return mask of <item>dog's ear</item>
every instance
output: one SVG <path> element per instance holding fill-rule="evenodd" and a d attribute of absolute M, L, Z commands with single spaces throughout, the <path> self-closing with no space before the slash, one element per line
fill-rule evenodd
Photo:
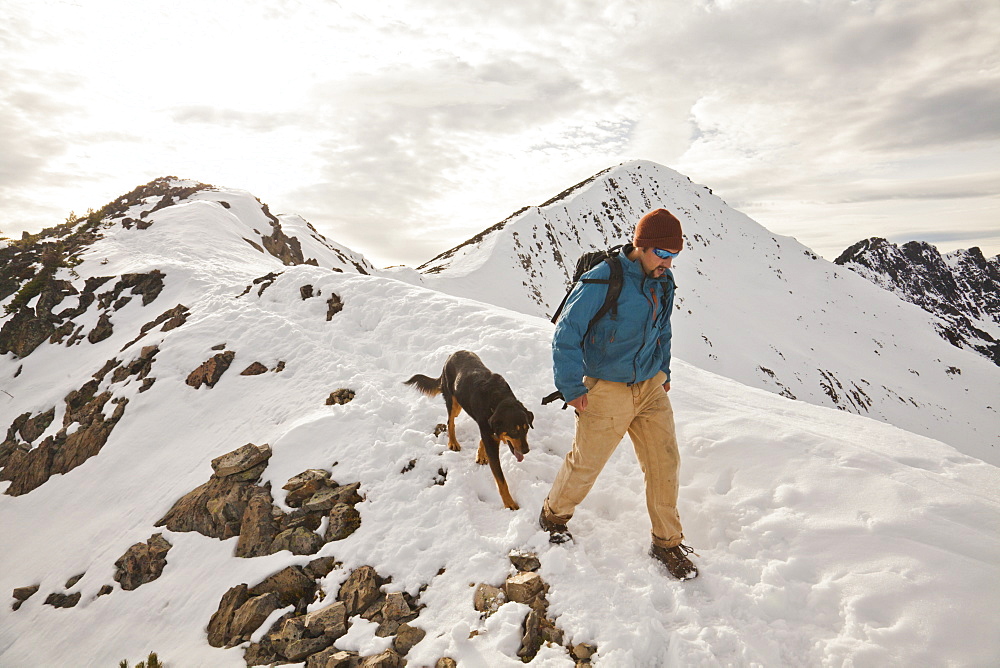
<path fill-rule="evenodd" d="M 495 435 L 500 433 L 499 415 L 499 411 L 494 411 L 488 421 L 490 428 L 491 432 Z"/>
<path fill-rule="evenodd" d="M 528 424 L 529 428 L 533 428 L 533 415 L 534 414 L 529 411 L 527 411 L 528 420 Z"/>

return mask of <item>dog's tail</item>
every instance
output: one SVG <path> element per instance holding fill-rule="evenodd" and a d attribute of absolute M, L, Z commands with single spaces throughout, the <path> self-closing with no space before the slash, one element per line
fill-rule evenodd
<path fill-rule="evenodd" d="M 413 386 L 427 396 L 435 396 L 441 393 L 441 378 L 434 379 L 418 373 L 403 384 Z"/>

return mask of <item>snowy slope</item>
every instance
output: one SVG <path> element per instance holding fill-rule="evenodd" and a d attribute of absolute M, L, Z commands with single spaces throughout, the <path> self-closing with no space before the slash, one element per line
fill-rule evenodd
<path fill-rule="evenodd" d="M 756 390 L 677 360 L 673 393 L 682 451 L 681 514 L 703 576 L 684 585 L 670 579 L 644 555 L 649 542 L 640 471 L 625 442 L 572 522 L 577 544 L 551 547 L 535 524 L 539 507 L 572 440 L 571 412 L 535 405 L 551 388 L 548 323 L 543 319 L 409 285 L 398 280 L 306 265 L 288 266 L 246 243 L 247 225 L 222 207 L 196 201 L 160 210 L 148 230 L 114 228 L 87 250 L 77 278 L 163 270 L 164 290 L 148 307 L 132 301 L 113 313 L 114 333 L 103 341 L 68 346 L 45 343 L 25 358 L 0 357 L 4 394 L 0 399 L 0 422 L 58 405 L 111 358 L 132 360 L 144 346 L 159 344 L 147 392 L 134 379 L 100 384 L 129 403 L 101 453 L 19 497 L 0 495 L 0 592 L 37 583 L 41 589 L 18 610 L 0 606 L 0 666 L 15 668 L 43 665 L 112 665 L 156 651 L 168 666 L 243 666 L 242 650 L 211 648 L 204 629 L 227 589 L 326 554 L 344 562 L 322 582 L 329 604 L 349 570 L 366 563 L 393 580 L 385 589 L 418 595 L 425 606 L 415 623 L 428 634 L 408 655 L 409 665 L 429 665 L 448 655 L 464 666 L 514 666 L 526 605 L 509 603 L 485 621 L 472 607 L 472 583 L 500 584 L 511 568 L 506 556 L 511 547 L 538 551 L 553 616 L 570 641 L 597 644 L 597 666 L 990 665 L 1000 656 L 1000 640 L 993 630 L 995 584 L 1000 578 L 1000 479 L 997 469 L 941 443 L 868 419 Z M 362 482 L 361 529 L 310 557 L 282 553 L 250 559 L 233 558 L 235 543 L 152 526 L 179 497 L 209 479 L 212 459 L 248 442 L 270 444 L 274 453 L 263 476 L 276 491 L 291 476 L 308 468 L 329 468 L 338 480 Z M 457 421 L 463 452 L 451 452 L 432 428 L 444 419 L 444 406 L 400 384 L 413 373 L 437 374 L 447 354 L 461 348 L 477 351 L 536 413 L 530 452 L 522 464 L 502 455 L 518 512 L 503 509 L 489 471 L 474 464 L 476 427 L 465 415 Z M 173 544 L 162 577 L 135 590 L 96 597 L 125 549 L 156 532 Z M 222 343 L 237 356 L 214 388 L 192 389 L 184 379 Z M 186 324 L 166 332 L 155 328 L 127 346 L 150 317 L 179 302 L 191 311 Z M 368 654 L 385 647 L 368 623 L 356 618 L 344 644 Z M 86 575 L 68 591 L 83 594 L 77 608 L 55 609 L 42 602 L 79 572 Z M 543 647 L 534 665 L 572 666 L 564 648 Z M 324 398 L 339 387 L 357 392 L 349 404 L 327 406 Z M 238 373 L 255 360 L 283 370 L 250 377 Z M 335 293 L 345 306 L 328 320 L 327 299 Z M 282 273 L 244 293 L 255 276 Z M 169 230 L 192 234 L 187 242 Z M 307 284 L 316 296 L 302 299 Z"/>
<path fill-rule="evenodd" d="M 775 235 L 677 172 L 651 162 L 637 160 L 603 172 L 543 205 L 526 209 L 421 267 L 425 286 L 537 316 L 550 316 L 563 296 L 577 258 L 584 252 L 630 240 L 635 223 L 646 211 L 663 206 L 678 214 L 684 225 L 686 249 L 674 262 L 677 291 L 673 354 L 699 367 L 755 387 L 817 405 L 834 407 L 895 425 L 949 443 L 963 452 L 1000 465 L 1000 372 L 976 352 L 958 350 L 938 334 L 938 318 L 865 281 L 855 273 L 827 262 L 793 239 Z"/>

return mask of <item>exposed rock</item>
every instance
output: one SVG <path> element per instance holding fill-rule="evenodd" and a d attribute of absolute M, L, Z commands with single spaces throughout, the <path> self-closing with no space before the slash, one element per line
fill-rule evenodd
<path fill-rule="evenodd" d="M 327 557 L 321 557 L 313 560 L 308 565 L 304 567 L 304 572 L 311 577 L 318 579 L 324 578 L 337 567 L 342 565 L 333 557 Z"/>
<path fill-rule="evenodd" d="M 435 437 L 439 436 L 443 433 L 447 433 L 447 424 L 443 423 L 438 423 L 435 427 L 433 433 Z"/>
<path fill-rule="evenodd" d="M 251 491 L 251 495 L 246 508 L 242 516 L 235 556 L 243 558 L 249 558 L 267 555 L 273 553 L 272 544 L 279 531 L 278 525 L 275 521 L 273 515 L 273 507 L 271 494 L 268 486 L 257 486 Z"/>
<path fill-rule="evenodd" d="M 272 613 L 282 607 L 278 596 L 273 591 L 263 595 L 250 598 L 236 611 L 229 629 L 229 637 L 225 639 L 225 646 L 232 646 L 248 640 L 253 632 L 257 630 Z"/>
<path fill-rule="evenodd" d="M 44 603 L 57 608 L 71 608 L 76 606 L 80 601 L 82 594 L 78 592 L 70 595 L 55 593 L 50 594 L 46 599 Z"/>
<path fill-rule="evenodd" d="M 281 515 L 279 521 L 280 531 L 303 527 L 310 531 L 315 531 L 322 525 L 322 520 L 326 513 L 313 511 L 307 511 L 303 509 L 295 509 L 290 513 Z M 276 512 L 279 512 L 276 508 Z"/>
<path fill-rule="evenodd" d="M 110 337 L 113 332 L 113 327 L 110 321 L 110 316 L 106 313 L 101 314 L 95 327 L 90 332 L 87 337 L 88 341 L 93 344 L 97 343 Z"/>
<path fill-rule="evenodd" d="M 502 605 L 507 602 L 506 594 L 499 588 L 483 583 L 478 585 L 474 593 L 473 605 L 476 610 L 488 616 L 493 614 Z"/>
<path fill-rule="evenodd" d="M 306 285 L 300 286 L 300 295 L 302 300 L 305 300 L 314 297 L 314 287 L 310 284 Z"/>
<path fill-rule="evenodd" d="M 166 311 L 152 321 L 143 325 L 140 329 L 140 333 L 138 337 L 124 347 L 123 350 L 142 337 L 151 330 L 160 325 L 162 325 L 160 332 L 167 332 L 179 327 L 185 323 L 190 313 L 187 307 L 182 304 L 179 304 L 174 307 Z"/>
<path fill-rule="evenodd" d="M 363 500 L 362 496 L 359 494 L 360 482 L 353 483 L 337 486 L 335 490 L 336 495 L 334 498 L 335 503 L 344 503 L 350 505 L 355 505 Z"/>
<path fill-rule="evenodd" d="M 435 668 L 457 668 L 457 664 L 453 658 L 447 657 L 442 657 L 435 663 Z"/>
<path fill-rule="evenodd" d="M 281 488 L 288 491 L 294 491 L 298 489 L 309 482 L 317 480 L 322 481 L 330 481 L 331 473 L 328 471 L 320 469 L 309 469 L 289 479 L 286 484 Z M 335 486 L 337 483 L 331 483 Z"/>
<path fill-rule="evenodd" d="M 283 371 L 286 367 L 286 365 L 285 361 L 279 361 L 273 370 L 273 372 L 279 372 Z"/>
<path fill-rule="evenodd" d="M 346 604 L 342 601 L 337 601 L 331 605 L 307 614 L 303 619 L 307 632 L 313 635 L 324 635 L 336 639 L 346 634 L 348 628 Z"/>
<path fill-rule="evenodd" d="M 391 592 L 386 595 L 386 600 L 382 612 L 384 619 L 390 620 L 397 620 L 409 616 L 412 612 L 404 596 L 401 592 Z"/>
<path fill-rule="evenodd" d="M 245 583 L 230 588 L 223 596 L 216 612 L 212 615 L 207 628 L 208 643 L 214 647 L 224 647 L 233 636 L 233 625 L 237 611 L 249 600 L 250 596 L 248 587 Z"/>
<path fill-rule="evenodd" d="M 314 653 L 321 651 L 333 645 L 335 639 L 325 636 L 313 638 L 304 638 L 287 643 L 281 652 L 284 657 L 293 662 L 301 662 Z"/>
<path fill-rule="evenodd" d="M 99 597 L 111 594 L 113 591 L 113 585 L 107 584 L 102 586 L 97 595 Z"/>
<path fill-rule="evenodd" d="M 328 542 L 343 540 L 355 532 L 361 526 L 361 518 L 360 514 L 353 506 L 343 503 L 338 503 L 330 510 L 329 517 L 329 522 L 325 534 L 325 540 Z"/>
<path fill-rule="evenodd" d="M 527 604 L 531 602 L 538 594 L 542 593 L 544 587 L 544 583 L 542 579 L 537 573 L 531 572 L 521 572 L 508 578 L 504 585 L 504 590 L 508 599 L 515 602 Z"/>
<path fill-rule="evenodd" d="M 205 362 L 196 369 L 190 373 L 186 380 L 186 384 L 198 390 L 203 385 L 207 385 L 210 389 L 219 381 L 221 377 L 231 364 L 235 356 L 235 352 L 226 350 L 225 352 L 217 354 Z"/>
<path fill-rule="evenodd" d="M 62 429 L 56 434 L 45 439 L 32 450 L 4 447 L 5 457 L 4 467 L 0 474 L 0 480 L 10 480 L 11 484 L 4 493 L 13 496 L 25 494 L 45 483 L 53 475 L 67 473 L 98 453 L 106 442 L 112 430 L 121 418 L 128 400 L 124 398 L 113 399 L 110 391 L 95 396 L 99 384 L 93 379 L 79 389 L 69 393 L 65 398 L 66 408 Z M 110 418 L 105 415 L 105 406 L 109 401 L 117 406 Z M 74 423 L 79 423 L 79 427 L 71 434 L 67 434 L 68 428 Z"/>
<path fill-rule="evenodd" d="M 235 480 L 236 476 L 222 478 L 213 477 L 206 483 L 200 486 L 177 501 L 174 506 L 155 524 L 176 532 L 195 531 L 203 535 L 224 540 L 240 534 L 243 516 L 250 500 L 256 493 L 256 486 L 251 482 Z"/>
<path fill-rule="evenodd" d="M 162 290 L 165 275 L 157 269 L 147 273 L 123 274 L 108 297 L 105 296 L 110 293 L 105 293 L 100 296 L 102 306 L 107 307 L 113 300 L 117 299 L 119 294 L 126 289 L 130 289 L 133 295 L 141 295 L 144 307 L 156 299 Z"/>
<path fill-rule="evenodd" d="M 23 601 L 27 600 L 39 590 L 40 586 L 39 584 L 17 588 L 14 589 L 12 594 L 15 599 L 19 601 Z"/>
<path fill-rule="evenodd" d="M 350 616 L 361 613 L 380 597 L 379 589 L 382 583 L 374 568 L 370 566 L 362 566 L 352 572 L 341 586 L 336 599 L 344 602 L 347 608 L 347 614 Z"/>
<path fill-rule="evenodd" d="M 340 650 L 335 647 L 331 647 L 326 650 L 317 653 L 309 657 L 306 663 L 306 668 L 357 668 L 360 661 L 359 655 L 355 652 L 350 651 Z"/>
<path fill-rule="evenodd" d="M 240 375 L 245 376 L 261 375 L 268 371 L 267 367 L 259 362 L 254 362 L 242 371 Z"/>
<path fill-rule="evenodd" d="M 342 405 L 348 403 L 354 399 L 356 395 L 354 391 L 346 388 L 342 388 L 332 392 L 326 401 L 326 405 Z"/>
<path fill-rule="evenodd" d="M 243 446 L 212 460 L 212 466 L 216 476 L 221 478 L 244 472 L 268 460 L 273 455 L 270 447 L 267 443 L 259 446 L 252 443 L 248 443 Z"/>
<path fill-rule="evenodd" d="M 570 653 L 572 657 L 580 661 L 589 661 L 597 651 L 597 647 L 595 645 L 588 643 L 581 643 L 573 646 Z"/>
<path fill-rule="evenodd" d="M 352 483 L 347 485 L 343 485 L 332 488 L 322 489 L 309 497 L 302 505 L 302 509 L 311 512 L 320 511 L 325 512 L 331 510 L 337 503 L 355 505 L 363 500 L 359 493 L 360 483 Z"/>
<path fill-rule="evenodd" d="M 290 566 L 270 576 L 250 589 L 250 595 L 257 596 L 272 592 L 276 593 L 283 607 L 291 605 L 304 608 L 312 601 L 316 590 L 316 582 L 306 574 L 300 566 Z"/>
<path fill-rule="evenodd" d="M 334 483 L 326 478 L 311 479 L 292 489 L 288 493 L 285 500 L 286 504 L 293 508 L 297 508 L 316 494 L 321 491 L 330 488 Z M 285 488 L 289 487 L 286 484 Z"/>
<path fill-rule="evenodd" d="M 277 665 L 282 662 L 282 657 L 279 657 L 277 653 L 271 645 L 266 635 L 259 643 L 250 643 L 247 648 L 244 654 L 244 660 L 248 666 Z"/>
<path fill-rule="evenodd" d="M 284 656 L 287 648 L 290 644 L 306 638 L 306 631 L 303 617 L 294 616 L 290 616 L 279 620 L 267 635 L 272 646 L 278 653 Z"/>
<path fill-rule="evenodd" d="M 399 655 L 404 656 L 417 644 L 426 636 L 426 631 L 420 628 L 411 626 L 407 623 L 402 623 L 397 630 L 395 639 L 393 641 L 393 648 Z"/>
<path fill-rule="evenodd" d="M 13 596 L 16 600 L 12 605 L 12 610 L 17 611 L 22 605 L 22 604 L 39 590 L 39 584 L 26 587 L 16 588 L 13 591 Z"/>
<path fill-rule="evenodd" d="M 388 649 L 377 655 L 364 658 L 360 664 L 360 668 L 400 668 L 406 663 L 393 649 Z"/>
<path fill-rule="evenodd" d="M 253 483 L 258 481 L 261 475 L 267 466 L 267 460 L 259 464 L 244 471 L 227 476 L 226 479 L 238 482 L 248 482 Z"/>
<path fill-rule="evenodd" d="M 319 490 L 308 497 L 305 501 L 301 503 L 301 510 L 308 513 L 320 512 L 325 513 L 329 511 L 338 501 L 342 495 L 338 488 L 327 488 Z"/>
<path fill-rule="evenodd" d="M 167 562 L 166 555 L 172 545 L 158 533 L 151 536 L 146 543 L 137 543 L 130 547 L 123 556 L 114 563 L 117 568 L 114 578 L 124 590 L 133 590 L 160 577 Z"/>
<path fill-rule="evenodd" d="M 156 345 L 152 345 L 143 347 L 138 357 L 127 364 L 121 366 L 116 369 L 112 377 L 112 382 L 121 382 L 130 376 L 134 376 L 138 379 L 144 379 L 152 369 L 153 358 L 160 351 Z M 96 379 L 99 375 L 102 379 L 106 372 L 103 368 L 99 374 L 95 374 Z"/>
<path fill-rule="evenodd" d="M 344 304 L 337 293 L 332 293 L 330 299 L 327 301 L 328 305 L 328 310 L 326 318 L 327 321 L 332 320 L 333 316 L 343 310 Z"/>
<path fill-rule="evenodd" d="M 524 552 L 514 549 L 509 554 L 509 558 L 512 564 L 521 572 L 536 572 L 540 567 L 540 562 L 537 556 L 533 553 Z"/>
<path fill-rule="evenodd" d="M 275 537 L 270 547 L 271 553 L 287 550 L 296 555 L 304 555 L 315 554 L 323 546 L 325 541 L 317 534 L 301 526 L 283 531 Z"/>
<path fill-rule="evenodd" d="M 540 625 L 543 617 L 533 610 L 531 610 L 526 617 L 524 625 L 524 631 L 520 647 L 516 655 L 526 662 L 530 662 L 536 655 L 541 646 L 542 641 Z"/>
<path fill-rule="evenodd" d="M 940 318 L 936 328 L 942 337 L 956 347 L 975 350 L 1000 366 L 1000 342 L 989 332 L 991 325 L 1000 324 L 1000 257 L 986 258 L 978 246 L 942 255 L 936 247 L 926 242 L 912 241 L 899 246 L 881 238 L 874 237 L 858 243 L 844 251 L 834 262 L 847 267 L 878 286 Z"/>
<path fill-rule="evenodd" d="M 74 586 L 84 577 L 85 573 L 81 573 L 76 575 L 75 575 L 68 579 L 64 586 L 64 588 L 68 590 Z"/>
<path fill-rule="evenodd" d="M 44 433 L 44 432 L 53 421 L 55 413 L 55 409 L 53 408 L 32 418 L 28 413 L 28 418 L 23 420 L 18 430 L 22 439 L 26 442 L 31 443 Z"/>

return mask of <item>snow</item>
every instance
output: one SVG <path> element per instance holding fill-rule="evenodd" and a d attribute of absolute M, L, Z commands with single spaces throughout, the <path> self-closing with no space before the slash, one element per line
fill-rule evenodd
<path fill-rule="evenodd" d="M 111 228 L 76 268 L 82 278 L 159 268 L 166 274 L 164 291 L 149 307 L 134 301 L 113 315 L 113 337 L 68 348 L 46 343 L 27 358 L 0 357 L 0 376 L 12 397 L 0 394 L 0 422 L 57 405 L 110 358 L 133 359 L 144 346 L 159 343 L 151 389 L 140 394 L 137 380 L 101 385 L 130 402 L 101 454 L 21 497 L 0 496 L 0 592 L 39 582 L 42 588 L 17 611 L 0 605 L 0 666 L 111 665 L 156 651 L 168 666 L 243 667 L 242 648 L 219 649 L 208 646 L 204 628 L 230 586 L 255 583 L 286 566 L 333 555 L 344 564 L 320 582 L 329 604 L 351 569 L 367 564 L 391 580 L 384 591 L 406 591 L 426 606 L 414 623 L 428 633 L 408 654 L 409 665 L 430 665 L 448 655 L 464 666 L 515 666 L 525 605 L 509 603 L 484 620 L 471 604 L 476 583 L 499 585 L 512 570 L 507 555 L 512 548 L 538 552 L 551 603 L 549 614 L 572 642 L 597 644 L 596 666 L 993 665 L 1000 657 L 1000 637 L 995 633 L 996 583 L 1000 581 L 1000 474 L 996 467 L 944 443 L 868 418 L 779 396 L 702 368 L 677 349 L 671 390 L 682 453 L 680 512 L 701 577 L 677 583 L 646 555 L 650 539 L 640 470 L 626 438 L 570 524 L 577 542 L 553 547 L 537 525 L 538 511 L 572 439 L 573 415 L 538 401 L 552 390 L 549 344 L 553 327 L 543 318 L 421 287 L 405 268 L 360 276 L 328 244 L 309 247 L 322 266 L 288 266 L 245 243 L 255 229 L 268 234 L 254 206 L 235 207 L 236 194 L 224 194 L 232 209 L 201 199 L 157 211 L 148 230 Z M 361 528 L 345 540 L 327 544 L 318 555 L 234 559 L 235 539 L 222 541 L 152 526 L 179 497 L 208 480 L 212 459 L 248 442 L 270 444 L 274 453 L 263 476 L 277 493 L 288 478 L 308 468 L 326 468 L 342 483 L 361 481 Z M 456 421 L 462 452 L 451 452 L 433 427 L 446 419 L 444 405 L 401 384 L 414 372 L 437 376 L 448 354 L 458 349 L 475 350 L 535 414 L 529 453 L 521 464 L 502 452 L 503 466 L 520 511 L 504 510 L 488 469 L 474 463 L 478 429 L 465 414 Z M 114 562 L 131 545 L 160 531 L 172 545 L 162 577 L 146 585 L 96 598 L 100 586 L 113 582 Z M 193 390 L 183 380 L 222 343 L 237 356 L 216 387 Z M 165 333 L 155 330 L 121 352 L 142 325 L 180 302 L 192 311 L 186 325 Z M 80 605 L 67 611 L 42 604 L 72 576 L 83 572 Z M 371 654 L 384 645 L 367 621 L 354 617 L 346 643 Z M 534 665 L 572 666 L 564 648 L 543 647 Z M 329 392 L 344 387 L 357 392 L 350 404 L 325 406 Z M 267 289 L 240 295 L 253 278 L 283 271 Z M 286 370 L 252 377 L 238 374 L 254 360 Z M 328 321 L 326 300 L 336 292 L 345 308 Z M 673 325 L 681 332 L 691 323 L 679 310 Z M 319 296 L 303 300 L 299 288 L 308 283 Z M 682 286 L 692 262 L 676 270 Z"/>
<path fill-rule="evenodd" d="M 644 160 L 619 165 L 560 201 L 526 210 L 476 244 L 465 245 L 450 257 L 433 263 L 422 284 L 438 290 L 538 316 L 550 316 L 565 294 L 569 277 L 565 272 L 583 252 L 627 242 L 636 221 L 647 211 L 663 205 L 683 220 L 687 248 L 674 262 L 677 285 L 674 349 L 678 356 L 699 367 L 761 389 L 869 417 L 949 443 L 965 453 L 1000 466 L 1000 385 L 995 364 L 977 353 L 956 348 L 936 333 L 934 316 L 863 279 L 850 270 L 823 260 L 792 238 L 777 236 L 699 185 L 670 169 Z"/>

